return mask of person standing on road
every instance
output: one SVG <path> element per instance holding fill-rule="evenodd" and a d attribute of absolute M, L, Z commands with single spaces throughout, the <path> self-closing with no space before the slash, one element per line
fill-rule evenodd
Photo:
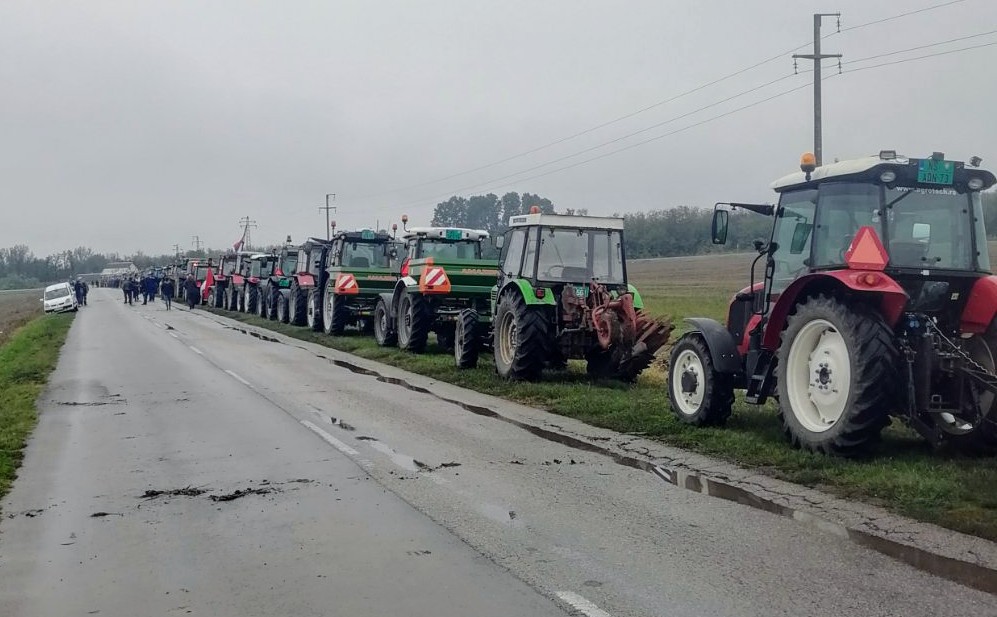
<path fill-rule="evenodd" d="M 120 285 L 122 292 L 123 292 L 124 304 L 130 304 L 130 289 L 129 280 L 126 278 L 121 280 Z"/>
<path fill-rule="evenodd" d="M 81 280 L 83 300 L 83 305 L 86 306 L 87 304 L 87 297 L 89 289 L 89 286 L 85 280 Z"/>
<path fill-rule="evenodd" d="M 84 284 L 81 277 L 78 277 L 73 283 L 73 287 L 77 302 L 77 306 L 85 306 L 84 293 Z"/>
<path fill-rule="evenodd" d="M 160 291 L 166 305 L 166 310 L 171 310 L 171 305 L 174 292 L 174 285 L 173 280 L 169 278 L 165 278 L 162 282 Z"/>
<path fill-rule="evenodd" d="M 194 274 L 189 274 L 184 283 L 184 291 L 187 304 L 190 310 L 193 310 L 196 304 L 199 303 L 200 297 L 200 289 L 193 275 Z"/>

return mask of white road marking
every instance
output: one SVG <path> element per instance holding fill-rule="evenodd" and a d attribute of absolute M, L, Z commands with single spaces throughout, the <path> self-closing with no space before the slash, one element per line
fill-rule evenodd
<path fill-rule="evenodd" d="M 366 445 L 384 454 L 395 464 L 399 467 L 407 471 L 414 472 L 418 472 L 418 467 L 416 466 L 413 458 L 399 453 L 383 442 L 377 441 L 368 441 Z"/>
<path fill-rule="evenodd" d="M 246 380 L 234 372 L 226 369 L 225 372 L 234 378 L 238 381 L 247 386 L 251 386 L 251 384 Z"/>
<path fill-rule="evenodd" d="M 171 332 L 169 332 L 169 335 L 174 338 L 177 339 L 179 338 L 175 333 Z"/>
<path fill-rule="evenodd" d="M 556 592 L 556 596 L 587 617 L 611 617 L 609 613 L 605 612 L 593 603 L 580 595 L 569 591 Z"/>
<path fill-rule="evenodd" d="M 310 421 L 302 420 L 301 424 L 315 433 L 328 443 L 341 452 L 350 456 L 358 456 L 358 451 L 339 440 Z"/>
<path fill-rule="evenodd" d="M 203 355 L 203 354 L 200 350 L 193 346 L 189 346 L 191 350 L 198 354 L 199 355 Z"/>

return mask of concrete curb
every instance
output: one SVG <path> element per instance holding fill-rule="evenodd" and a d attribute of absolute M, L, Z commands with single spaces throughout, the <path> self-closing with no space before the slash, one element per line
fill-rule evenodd
<path fill-rule="evenodd" d="M 631 436 L 591 426 L 577 420 L 467 389 L 266 329 L 266 336 L 259 328 L 212 314 L 227 320 L 224 324 L 256 337 L 295 346 L 324 357 L 337 366 L 376 378 L 380 381 L 426 393 L 471 412 L 508 422 L 539 436 L 562 444 L 607 456 L 621 464 L 645 470 L 676 486 L 785 516 L 818 530 L 845 538 L 932 574 L 990 593 L 997 593 L 997 543 L 894 514 L 875 506 L 843 499 L 810 488 L 769 477 L 755 471 L 637 436 Z"/>

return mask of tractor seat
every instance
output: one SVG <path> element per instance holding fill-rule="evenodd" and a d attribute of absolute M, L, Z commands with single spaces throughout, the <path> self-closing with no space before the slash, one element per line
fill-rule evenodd
<path fill-rule="evenodd" d="M 912 266 L 919 267 L 924 264 L 924 257 L 926 256 L 928 245 L 920 242 L 897 242 L 895 241 L 890 243 L 890 255 L 892 264 L 898 266 Z"/>
<path fill-rule="evenodd" d="M 582 282 L 587 282 L 591 277 L 588 269 L 583 267 L 564 267 L 560 277 L 564 280 Z"/>
<path fill-rule="evenodd" d="M 360 257 L 352 257 L 349 263 L 349 267 L 354 268 L 366 268 L 370 267 L 370 262 L 369 258 L 360 256 Z"/>

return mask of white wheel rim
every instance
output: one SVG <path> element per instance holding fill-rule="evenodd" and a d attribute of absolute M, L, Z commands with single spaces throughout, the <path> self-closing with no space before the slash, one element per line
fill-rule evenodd
<path fill-rule="evenodd" d="M 332 310 L 334 302 L 334 294 L 330 291 L 326 293 L 326 302 L 323 313 L 323 320 L 325 328 L 331 331 L 332 327 L 332 322 L 333 312 Z"/>
<path fill-rule="evenodd" d="M 672 369 L 673 390 L 675 391 L 676 404 L 684 415 L 694 415 L 699 411 L 703 401 L 705 389 L 705 373 L 702 361 L 698 354 L 692 350 L 686 349 L 679 353 Z M 694 379 L 695 387 L 689 392 L 683 391 L 682 376 L 687 373 Z"/>
<path fill-rule="evenodd" d="M 826 320 L 818 319 L 805 324 L 791 343 L 786 370 L 788 401 L 791 412 L 805 429 L 817 433 L 829 430 L 840 420 L 845 410 L 850 392 L 851 368 L 848 348 L 842 336 L 835 326 Z"/>

